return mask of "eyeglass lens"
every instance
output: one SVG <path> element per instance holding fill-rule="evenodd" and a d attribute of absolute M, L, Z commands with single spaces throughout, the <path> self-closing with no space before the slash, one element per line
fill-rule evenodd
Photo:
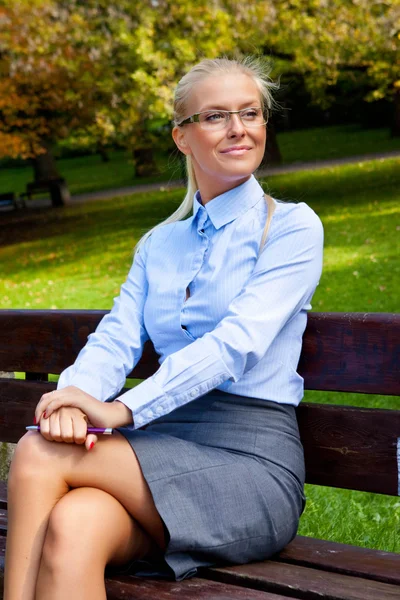
<path fill-rule="evenodd" d="M 221 129 L 225 127 L 231 118 L 230 111 L 216 110 L 214 111 L 207 111 L 199 114 L 199 122 L 202 128 L 207 129 Z M 241 110 L 238 114 L 243 124 L 247 127 L 254 127 L 262 125 L 266 123 L 266 117 L 261 108 L 252 108 L 254 107 Z"/>

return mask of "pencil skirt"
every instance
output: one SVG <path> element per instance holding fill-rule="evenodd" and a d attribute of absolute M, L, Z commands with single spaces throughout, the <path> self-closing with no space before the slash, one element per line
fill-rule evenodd
<path fill-rule="evenodd" d="M 229 564 L 242 564 L 266 559 L 280 550 L 296 536 L 299 519 L 305 507 L 304 485 L 305 473 L 303 448 L 300 439 L 294 406 L 212 390 L 207 394 L 136 430 L 129 426 L 117 429 L 126 437 L 137 457 L 164 525 L 168 544 L 161 560 L 135 560 L 128 567 L 129 572 L 142 576 L 156 576 L 179 580 L 195 575 L 198 567 Z"/>

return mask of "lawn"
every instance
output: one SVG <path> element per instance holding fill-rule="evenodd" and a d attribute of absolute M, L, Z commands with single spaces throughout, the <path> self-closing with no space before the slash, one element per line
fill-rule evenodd
<path fill-rule="evenodd" d="M 29 210 L 2 215 L 3 225 L 0 234 L 0 288 L 1 308 L 110 308 L 131 263 L 133 246 L 142 233 L 172 212 L 182 199 L 183 190 L 132 195 L 112 200 L 54 209 Z M 399 308 L 398 297 L 400 268 L 398 258 L 398 239 L 400 227 L 400 159 L 387 159 L 320 170 L 270 177 L 264 187 L 277 198 L 307 202 L 321 217 L 325 231 L 324 273 L 313 300 L 313 310 L 340 311 L 396 312 Z M 300 524 L 300 533 L 390 551 L 400 552 L 400 502 L 398 498 L 306 485 L 307 507 Z M 307 392 L 305 400 L 400 409 L 400 399 L 366 395 Z"/>
<path fill-rule="evenodd" d="M 278 134 L 278 141 L 284 164 L 339 158 L 373 152 L 400 151 L 400 138 L 391 138 L 389 129 L 382 128 L 366 130 L 357 125 L 346 125 L 315 128 L 306 130 L 285 132 Z M 156 181 L 165 182 L 181 179 L 181 163 L 176 151 L 167 156 L 158 156 L 158 173 L 151 177 L 137 179 L 129 152 L 120 150 L 110 153 L 110 162 L 103 163 L 99 155 L 64 159 L 59 160 L 57 164 L 60 172 L 67 180 L 71 194 L 80 194 L 99 190 L 128 187 L 133 185 Z M 17 168 L 0 168 L 0 193 L 11 191 L 22 193 L 25 189 L 26 185 L 33 177 L 32 168 L 28 166 Z"/>

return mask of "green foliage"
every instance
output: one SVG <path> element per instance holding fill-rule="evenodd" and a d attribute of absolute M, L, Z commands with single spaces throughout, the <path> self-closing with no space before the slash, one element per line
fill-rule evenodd
<path fill-rule="evenodd" d="M 278 17 L 271 35 L 266 37 L 266 43 L 279 52 L 289 56 L 289 68 L 294 69 L 303 74 L 308 88 L 316 102 L 325 107 L 333 103 L 335 99 L 330 94 L 339 77 L 362 82 L 368 81 L 369 89 L 366 99 L 371 101 L 393 96 L 400 87 L 400 0 L 388 0 L 381 2 L 373 2 L 369 0 L 289 0 L 278 0 L 274 3 L 278 11 Z"/>
<path fill-rule="evenodd" d="M 35 156 L 44 150 L 44 142 L 64 138 L 74 130 L 77 134 L 102 145 L 115 141 L 123 142 L 129 147 L 149 148 L 160 135 L 155 135 L 152 123 L 168 123 L 171 117 L 173 90 L 179 78 L 193 63 L 206 56 L 211 57 L 228 52 L 239 52 L 261 43 L 262 34 L 253 28 L 262 20 L 266 27 L 273 16 L 272 1 L 266 0 L 243 7 L 234 0 L 210 3 L 206 0 L 200 0 L 194 4 L 188 0 L 159 0 L 156 5 L 150 0 L 140 3 L 122 0 L 113 5 L 95 0 L 63 2 L 59 0 L 37 0 L 33 6 L 30 0 L 1 0 L 0 9 L 0 156 Z"/>

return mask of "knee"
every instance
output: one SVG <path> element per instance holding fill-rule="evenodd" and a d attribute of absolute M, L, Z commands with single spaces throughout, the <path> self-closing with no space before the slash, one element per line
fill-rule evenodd
<path fill-rule="evenodd" d="M 42 565 L 49 571 L 57 572 L 64 571 L 68 565 L 71 569 L 74 557 L 79 557 L 80 562 L 82 559 L 82 540 L 85 540 L 85 531 L 84 530 L 85 520 L 84 516 L 85 510 L 81 511 L 80 508 L 86 508 L 75 505 L 73 510 L 68 502 L 63 502 L 68 496 L 70 492 L 57 503 L 51 512 L 50 516 L 42 553 Z"/>
<path fill-rule="evenodd" d="M 85 494 L 76 494 L 72 489 L 57 503 L 51 512 L 43 548 L 42 557 L 43 565 L 49 570 L 58 572 L 78 568 L 85 565 L 85 557 L 90 561 L 96 551 L 96 531 L 101 531 L 101 519 L 96 519 L 96 507 L 88 502 Z"/>
<path fill-rule="evenodd" d="M 21 482 L 33 479 L 37 479 L 41 471 L 45 471 L 46 465 L 49 459 L 49 448 L 47 447 L 50 443 L 45 440 L 41 435 L 34 432 L 28 432 L 20 439 L 15 450 L 11 465 L 8 481 L 8 485 L 9 489 Z"/>

